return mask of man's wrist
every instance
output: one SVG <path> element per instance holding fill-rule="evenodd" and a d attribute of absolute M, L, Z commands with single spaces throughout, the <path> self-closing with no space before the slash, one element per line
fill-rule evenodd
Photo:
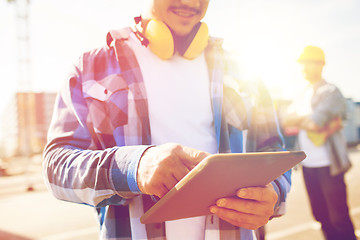
<path fill-rule="evenodd" d="M 116 192 L 120 194 L 123 192 L 131 192 L 135 194 L 141 193 L 137 185 L 137 171 L 140 159 L 143 154 L 149 147 L 148 145 L 139 145 L 137 146 L 131 146 L 117 147 L 115 155 L 111 166 L 109 170 L 109 180 L 111 184 L 111 188 Z"/>
<path fill-rule="evenodd" d="M 138 185 L 138 180 L 137 176 L 139 164 L 142 157 L 147 150 L 154 146 L 149 146 L 143 145 L 142 148 L 135 152 L 134 152 L 132 158 L 131 156 L 131 161 L 129 166 L 128 171 L 127 179 L 130 191 L 134 193 L 142 193 Z"/>
<path fill-rule="evenodd" d="M 277 201 L 274 206 L 274 211 L 275 213 L 280 204 L 281 200 L 281 191 L 278 185 L 273 181 L 274 182 L 271 182 L 272 185 L 274 189 L 277 194 L 278 198 L 277 197 Z"/>
<path fill-rule="evenodd" d="M 138 173 L 141 162 L 144 157 L 147 153 L 150 148 L 155 147 L 153 146 L 154 145 L 150 146 L 144 150 L 138 161 L 137 168 L 136 167 L 136 172 L 133 173 L 136 174 L 136 181 L 137 187 L 141 193 L 146 193 L 139 182 Z"/>

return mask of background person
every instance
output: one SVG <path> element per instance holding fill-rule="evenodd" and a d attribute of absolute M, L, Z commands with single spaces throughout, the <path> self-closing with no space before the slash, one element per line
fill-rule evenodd
<path fill-rule="evenodd" d="M 149 196 L 153 195 L 161 197 L 165 194 L 202 159 L 210 154 L 221 152 L 274 151 L 282 150 L 282 141 L 277 127 L 271 100 L 264 87 L 259 82 L 234 81 L 235 69 L 225 61 L 226 55 L 221 46 L 221 40 L 209 36 L 207 26 L 200 22 L 207 10 L 209 0 L 153 0 L 141 17 L 135 18 L 135 27 L 112 31 L 107 35 L 107 46 L 82 54 L 57 98 L 53 119 L 49 132 L 48 143 L 44 151 L 44 169 L 48 187 L 57 198 L 93 206 L 98 212 L 101 229 L 100 237 L 106 239 L 213 239 L 253 239 L 253 230 L 265 224 L 270 218 L 283 213 L 285 198 L 290 186 L 290 171 L 267 186 L 240 189 L 234 197 L 222 198 L 211 208 L 212 215 L 154 224 L 141 224 L 139 219 L 146 209 L 154 203 Z M 247 134 L 245 146 L 244 130 Z"/>
<path fill-rule="evenodd" d="M 325 64 L 325 54 L 321 48 L 314 46 L 306 46 L 297 61 L 303 66 L 304 77 L 309 83 L 289 108 L 287 113 L 282 120 L 284 126 L 296 126 L 300 128 L 298 136 L 299 147 L 307 153 L 307 158 L 302 162 L 303 168 L 303 175 L 313 214 L 316 220 L 321 223 L 324 236 L 327 240 L 337 239 L 351 240 L 356 239 L 353 225 L 349 215 L 347 200 L 346 186 L 344 180 L 344 175 L 351 165 L 347 153 L 346 141 L 342 131 L 342 122 L 346 116 L 346 103 L 344 98 L 339 89 L 334 85 L 325 81 L 322 77 L 322 71 Z"/>

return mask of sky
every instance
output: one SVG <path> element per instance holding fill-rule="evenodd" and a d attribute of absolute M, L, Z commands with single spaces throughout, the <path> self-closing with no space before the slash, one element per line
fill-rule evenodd
<path fill-rule="evenodd" d="M 346 97 L 360 102 L 360 0 L 246 0 L 211 0 L 207 14 L 204 20 L 209 27 L 211 35 L 225 38 L 224 45 L 226 49 L 235 53 L 243 69 L 248 75 L 261 78 L 269 88 L 274 98 L 291 98 L 304 82 L 296 59 L 306 45 L 317 45 L 325 51 L 326 63 L 323 74 L 325 79 L 337 85 Z M 111 29 L 120 28 L 132 24 L 133 17 L 141 13 L 144 0 L 30 0 L 30 34 L 31 78 L 34 91 L 57 91 L 66 78 L 69 68 L 82 53 L 105 44 L 106 33 Z M 0 114 L 14 92 L 19 88 L 17 58 L 19 49 L 16 39 L 16 29 L 15 4 L 10 4 L 5 0 L 0 0 L 0 70 L 2 86 L 0 90 Z"/>

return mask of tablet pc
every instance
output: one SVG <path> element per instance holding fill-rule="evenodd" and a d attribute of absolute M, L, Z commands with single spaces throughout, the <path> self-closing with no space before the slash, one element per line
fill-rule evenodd
<path fill-rule="evenodd" d="M 286 151 L 282 152 L 261 152 L 253 153 L 219 154 L 210 155 L 203 160 L 182 179 L 165 195 L 145 213 L 140 219 L 141 223 L 147 224 L 205 215 L 210 214 L 209 207 L 215 204 L 216 200 L 223 197 L 234 196 L 237 190 L 243 187 L 256 186 L 265 186 L 303 160 L 306 156 L 303 151 Z"/>

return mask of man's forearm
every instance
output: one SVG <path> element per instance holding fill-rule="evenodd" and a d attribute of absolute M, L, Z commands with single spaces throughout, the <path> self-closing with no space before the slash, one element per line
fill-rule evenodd
<path fill-rule="evenodd" d="M 320 131 L 321 129 L 321 127 L 315 123 L 314 119 L 313 121 L 310 115 L 305 115 L 301 116 L 294 113 L 295 114 L 290 114 L 284 117 L 282 121 L 283 128 L 284 127 L 298 127 L 305 130 L 310 131 Z"/>
<path fill-rule="evenodd" d="M 284 116 L 283 115 L 282 122 L 283 127 L 300 127 L 301 123 L 305 118 L 305 116 L 300 116 L 295 113 L 291 114 L 288 114 Z"/>
<path fill-rule="evenodd" d="M 148 146 L 118 147 L 95 151 L 91 150 L 83 150 L 68 145 L 59 147 L 48 147 L 44 153 L 44 165 L 45 179 L 49 188 L 57 198 L 68 201 L 87 204 L 98 207 L 104 206 L 110 204 L 115 205 L 124 204 L 128 198 L 131 198 L 139 193 L 136 182 L 136 173 L 139 160 L 142 154 Z"/>
<path fill-rule="evenodd" d="M 314 131 L 316 132 L 321 130 L 322 128 L 313 121 L 310 117 L 311 116 L 305 116 L 300 123 L 300 126 L 299 127 L 305 130 L 310 131 Z"/>

